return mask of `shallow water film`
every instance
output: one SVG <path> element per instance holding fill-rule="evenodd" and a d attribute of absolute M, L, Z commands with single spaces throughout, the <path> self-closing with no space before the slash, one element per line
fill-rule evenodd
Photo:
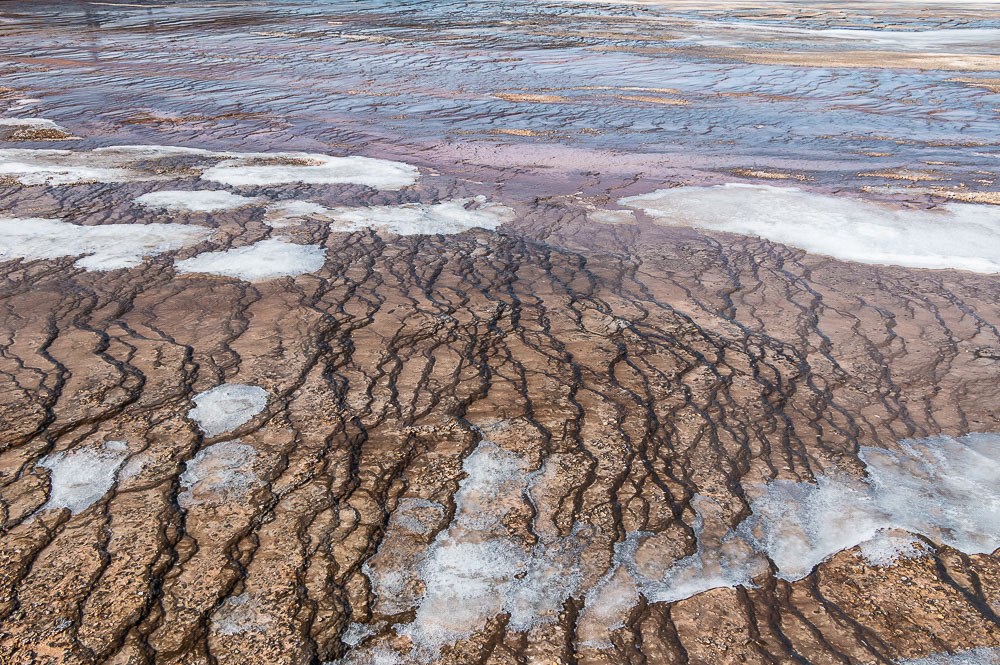
<path fill-rule="evenodd" d="M 8 0 L 0 4 L 0 663 L 16 665 L 399 665 L 1000 665 L 1000 4 L 959 0 L 890 2 L 626 0 L 176 0 L 90 1 Z"/>

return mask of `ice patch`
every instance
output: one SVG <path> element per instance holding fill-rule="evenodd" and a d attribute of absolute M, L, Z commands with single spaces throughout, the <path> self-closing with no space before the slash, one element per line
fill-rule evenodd
<path fill-rule="evenodd" d="M 327 665 L 401 665 L 405 662 L 402 656 L 387 649 L 381 648 L 373 648 L 359 651 L 354 651 L 349 653 L 342 659 L 325 664 Z"/>
<path fill-rule="evenodd" d="M 147 257 L 193 245 L 212 236 L 213 230 L 197 226 L 162 224 L 109 224 L 94 226 L 82 226 L 54 219 L 30 218 L 0 218 L 0 262 L 17 258 L 32 260 L 49 259 L 70 256 L 82 256 L 74 265 L 90 270 L 112 270 L 137 266 Z"/>
<path fill-rule="evenodd" d="M 339 208 L 330 210 L 327 214 L 334 220 L 333 231 L 355 231 L 368 228 L 373 228 L 400 235 L 437 234 L 454 234 L 473 228 L 495 229 L 502 224 L 515 220 L 515 212 L 510 208 L 500 204 L 486 202 L 486 197 L 455 199 L 434 204 L 406 204 L 395 206 L 378 206 L 363 208 Z M 472 203 L 480 204 L 475 208 L 467 208 Z"/>
<path fill-rule="evenodd" d="M 67 508 L 74 514 L 81 512 L 102 498 L 113 486 L 119 469 L 124 461 L 127 445 L 122 442 L 107 442 L 101 449 L 88 448 L 55 453 L 42 458 L 36 465 L 50 471 L 51 487 L 48 500 L 40 510 Z M 114 445 L 120 443 L 124 448 Z"/>
<path fill-rule="evenodd" d="M 271 238 L 248 246 L 222 251 L 199 254 L 192 258 L 175 262 L 176 269 L 182 273 L 204 273 L 237 278 L 252 282 L 269 280 L 287 276 L 294 276 L 315 272 L 321 269 L 325 263 L 326 254 L 324 248 L 318 245 L 302 245 L 290 243 L 278 238 Z"/>
<path fill-rule="evenodd" d="M 189 158 L 183 168 L 199 171 L 202 179 L 235 186 L 284 184 L 299 182 L 307 184 L 357 184 L 386 189 L 399 189 L 415 183 L 419 173 L 416 167 L 400 162 L 354 156 L 338 157 L 307 153 L 260 153 L 216 152 L 193 148 L 162 146 L 113 146 L 87 151 L 16 149 L 0 149 L 0 175 L 15 177 L 23 185 L 64 185 L 88 182 L 115 183 L 174 179 L 180 176 L 151 167 L 148 162 L 172 158 Z M 263 161 L 271 164 L 259 165 Z"/>
<path fill-rule="evenodd" d="M 460 540 L 450 533 L 432 545 L 428 558 L 420 568 L 420 574 L 425 583 L 426 593 L 420 601 L 414 621 L 398 631 L 410 638 L 420 651 L 436 654 L 442 646 L 467 636 L 484 626 L 488 619 L 499 614 L 504 606 L 504 587 L 514 581 L 516 576 L 527 568 L 527 552 L 514 543 L 502 538 L 492 538 L 478 542 Z"/>
<path fill-rule="evenodd" d="M 145 457 L 140 455 L 133 458 L 120 469 L 118 476 L 119 480 L 122 481 L 130 480 L 138 476 L 145 468 L 148 460 Z"/>
<path fill-rule="evenodd" d="M 502 611 L 504 603 L 504 586 L 527 568 L 528 551 L 503 536 L 498 528 L 499 522 L 519 500 L 526 485 L 524 464 L 519 458 L 488 441 L 482 441 L 462 465 L 466 475 L 455 496 L 456 514 L 449 528 L 436 537 L 418 571 L 426 592 L 419 600 L 414 621 L 397 631 L 409 637 L 420 652 L 433 656 L 446 644 L 469 635 Z"/>
<path fill-rule="evenodd" d="M 213 445 L 201 450 L 187 463 L 185 472 L 180 476 L 180 483 L 183 490 L 178 497 L 178 504 L 184 509 L 203 504 L 217 504 L 244 500 L 246 496 L 258 483 L 258 478 L 251 468 L 258 455 L 254 447 L 235 440 Z"/>
<path fill-rule="evenodd" d="M 233 210 L 255 204 L 261 200 L 259 198 L 245 197 L 220 190 L 205 190 L 195 191 L 170 190 L 153 192 L 137 197 L 134 202 L 144 207 L 165 209 L 171 211 L 202 212 L 209 212 Z"/>
<path fill-rule="evenodd" d="M 1000 665 L 1000 648 L 977 648 L 952 654 L 944 653 L 913 659 L 898 660 L 897 665 Z"/>
<path fill-rule="evenodd" d="M 201 430 L 208 436 L 215 436 L 238 428 L 265 409 L 268 399 L 268 392 L 260 387 L 241 384 L 224 384 L 200 393 L 193 398 L 195 405 L 188 413 L 188 417 L 197 422 Z"/>
<path fill-rule="evenodd" d="M 871 202 L 766 185 L 727 184 L 713 187 L 681 187 L 620 199 L 620 204 L 640 209 L 661 222 L 761 237 L 811 252 L 849 261 L 934 269 L 959 269 L 982 273 L 1000 273 L 1000 206 L 948 203 L 934 211 L 890 208 Z"/>
<path fill-rule="evenodd" d="M 778 576 L 791 581 L 807 576 L 815 566 L 833 554 L 883 536 L 883 530 L 896 529 L 918 534 L 970 554 L 989 553 L 1000 546 L 1000 434 L 972 434 L 956 439 L 948 437 L 901 441 L 899 451 L 862 447 L 860 457 L 866 463 L 869 476 L 865 481 L 845 476 L 819 476 L 816 483 L 776 480 L 763 487 L 747 488 L 759 494 L 750 500 L 753 514 L 739 526 L 738 531 L 760 551 L 767 554 L 779 569 Z M 892 552 L 877 540 L 861 553 L 884 562 Z M 896 546 L 899 555 L 906 556 L 906 550 Z"/>
<path fill-rule="evenodd" d="M 250 156 L 241 154 L 235 159 L 225 161 L 205 171 L 202 175 L 203 179 L 233 186 L 262 186 L 295 183 L 314 184 L 350 184 L 363 185 L 388 190 L 396 190 L 415 184 L 418 177 L 418 168 L 407 164 L 379 159 L 354 156 L 348 157 L 335 157 L 315 154 L 297 153 L 283 153 L 275 155 L 260 155 L 256 157 L 281 158 L 309 161 L 311 165 L 248 165 L 244 163 Z"/>

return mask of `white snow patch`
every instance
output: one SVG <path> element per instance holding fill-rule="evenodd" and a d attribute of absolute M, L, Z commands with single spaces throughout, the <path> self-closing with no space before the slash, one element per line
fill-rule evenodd
<path fill-rule="evenodd" d="M 418 168 L 404 163 L 358 156 L 340 157 L 302 153 L 280 153 L 256 155 L 238 155 L 235 159 L 227 160 L 205 171 L 202 175 L 203 179 L 233 186 L 262 186 L 295 183 L 314 184 L 350 184 L 363 185 L 388 190 L 397 190 L 414 184 L 418 177 Z M 309 161 L 311 165 L 245 165 L 245 160 L 255 158 L 281 158 Z"/>
<path fill-rule="evenodd" d="M 515 212 L 510 208 L 500 204 L 486 202 L 486 197 L 455 199 L 434 204 L 406 204 L 394 206 L 378 206 L 363 208 L 339 208 L 330 210 L 328 214 L 334 221 L 332 228 L 337 231 L 355 231 L 368 228 L 373 228 L 400 235 L 435 234 L 454 234 L 473 228 L 495 229 L 502 224 L 515 220 Z M 466 207 L 474 203 L 479 204 L 474 208 Z"/>
<path fill-rule="evenodd" d="M 173 179 L 169 174 L 159 174 L 136 167 L 132 168 L 137 162 L 171 157 L 192 156 L 210 157 L 214 153 L 197 149 L 157 146 L 116 146 L 84 151 L 45 149 L 0 149 L 0 174 L 16 178 L 22 185 L 65 185 L 89 182 L 112 183 Z"/>
<path fill-rule="evenodd" d="M 249 421 L 266 407 L 269 393 L 261 387 L 242 384 L 224 384 L 198 394 L 193 399 L 196 406 L 188 411 L 188 417 L 197 422 L 201 430 L 208 436 L 214 436 L 233 430 Z"/>
<path fill-rule="evenodd" d="M 37 98 L 21 98 L 13 101 L 11 105 L 8 110 L 19 110 L 24 108 L 30 106 L 40 103 L 42 100 Z"/>
<path fill-rule="evenodd" d="M 201 172 L 201 179 L 236 186 L 273 185 L 299 182 L 309 184 L 357 184 L 392 190 L 415 184 L 419 174 L 417 167 L 399 162 L 354 156 L 340 157 L 307 153 L 262 153 L 216 152 L 193 148 L 151 145 L 147 146 L 113 146 L 86 151 L 17 149 L 0 149 L 0 174 L 17 178 L 24 185 L 64 185 L 88 182 L 113 183 L 177 179 L 175 175 L 159 172 L 143 162 L 176 157 L 196 158 L 184 166 Z M 263 160 L 274 161 L 305 162 L 310 165 L 285 164 L 257 165 Z"/>
<path fill-rule="evenodd" d="M 113 486 L 119 469 L 124 461 L 127 445 L 122 442 L 108 442 L 101 448 L 89 448 L 53 453 L 41 459 L 36 465 L 50 471 L 51 487 L 48 500 L 40 510 L 67 508 L 74 514 L 81 512 L 102 498 Z"/>
<path fill-rule="evenodd" d="M 587 217 L 591 221 L 603 224 L 620 225 L 631 225 L 636 223 L 635 215 L 632 211 L 626 210 L 593 210 L 588 213 Z"/>
<path fill-rule="evenodd" d="M 982 273 L 1000 273 L 1000 206 L 948 203 L 935 210 L 897 209 L 862 200 L 813 193 L 794 188 L 732 183 L 713 187 L 678 187 L 620 199 L 620 204 L 636 208 L 664 223 L 756 236 L 843 260 L 917 268 L 966 270 Z"/>
<path fill-rule="evenodd" d="M 267 208 L 266 224 L 278 228 L 291 225 L 304 218 L 311 217 L 328 218 L 331 212 L 328 208 L 312 202 L 297 200 L 288 200 L 271 203 Z"/>
<path fill-rule="evenodd" d="M 451 524 L 423 551 L 417 538 L 427 533 L 439 523 L 445 511 L 438 504 L 417 499 L 400 501 L 401 517 L 394 513 L 378 553 L 364 566 L 377 597 L 377 612 L 395 613 L 416 607 L 414 622 L 397 628 L 399 634 L 410 638 L 415 648 L 407 661 L 433 662 L 442 647 L 483 628 L 489 619 L 505 611 L 510 617 L 509 626 L 515 631 L 528 631 L 535 626 L 554 621 L 565 600 L 577 590 L 581 581 L 579 558 L 581 545 L 574 535 L 568 538 L 543 538 L 532 548 L 511 540 L 501 522 L 506 513 L 528 501 L 531 475 L 524 460 L 485 439 L 463 462 L 464 477 L 455 496 L 456 510 Z M 346 662 L 370 662 L 379 649 L 373 647 L 352 655 Z"/>
<path fill-rule="evenodd" d="M 816 29 L 790 28 L 805 35 L 849 41 L 859 40 L 882 46 L 887 46 L 924 52 L 934 52 L 938 51 L 951 52 L 957 47 L 969 47 L 994 48 L 1000 41 L 1000 28 L 945 28 L 913 30 L 829 29 Z"/>
<path fill-rule="evenodd" d="M 354 622 L 348 625 L 341 637 L 341 641 L 345 644 L 351 647 L 357 646 L 366 638 L 375 633 L 375 629 L 372 625 L 359 623 Z"/>
<path fill-rule="evenodd" d="M 615 547 L 614 566 L 601 582 L 588 592 L 584 611 L 581 618 L 581 643 L 598 648 L 610 648 L 610 632 L 623 626 L 626 616 L 638 602 L 639 592 L 651 602 L 672 602 L 684 599 L 715 588 L 753 587 L 752 578 L 768 571 L 767 561 L 721 519 L 719 504 L 706 496 L 694 495 L 691 504 L 697 515 L 693 526 L 697 543 L 697 551 L 672 563 L 669 553 L 671 546 L 667 536 L 643 532 L 632 532 Z"/>
<path fill-rule="evenodd" d="M 423 538 L 441 525 L 445 507 L 416 497 L 400 500 L 378 552 L 364 567 L 376 595 L 376 613 L 393 614 L 415 609 L 414 622 L 396 627 L 397 634 L 410 638 L 414 650 L 405 657 L 376 644 L 353 651 L 342 663 L 433 662 L 444 645 L 469 636 L 497 614 L 508 613 L 510 629 L 525 632 L 554 620 L 567 598 L 585 590 L 585 605 L 578 622 L 580 646 L 610 649 L 612 632 L 624 626 L 630 612 L 644 596 L 649 602 L 675 602 L 715 588 L 752 587 L 754 579 L 769 572 L 768 556 L 783 579 L 798 580 L 832 554 L 856 546 L 868 565 L 891 566 L 903 559 L 925 556 L 931 548 L 912 534 L 919 534 L 970 553 L 990 552 L 1000 545 L 1000 434 L 975 434 L 955 439 L 944 437 L 900 442 L 898 451 L 862 447 L 861 458 L 867 464 L 869 477 L 819 476 L 816 483 L 780 481 L 750 488 L 752 515 L 735 529 L 729 527 L 721 507 L 709 497 L 697 494 L 692 500 L 696 552 L 682 557 L 673 535 L 633 532 L 616 545 L 610 569 L 588 589 L 584 584 L 583 555 L 587 539 L 580 528 L 562 539 L 545 522 L 551 515 L 543 485 L 551 480 L 552 468 L 530 473 L 524 459 L 485 439 L 464 462 L 453 521 L 423 550 Z M 528 547 L 509 537 L 503 526 L 503 517 L 527 500 L 535 509 L 536 546 Z"/>
<path fill-rule="evenodd" d="M 753 587 L 752 578 L 766 572 L 768 568 L 765 560 L 753 550 L 751 546 L 728 527 L 718 514 L 719 505 L 707 497 L 696 495 L 692 500 L 692 506 L 697 514 L 694 530 L 697 541 L 697 551 L 669 567 L 661 576 L 657 578 L 655 567 L 651 570 L 640 558 L 642 543 L 634 552 L 629 564 L 640 584 L 641 592 L 652 602 L 671 602 L 687 598 L 711 589 L 723 587 L 733 588 L 737 586 Z"/>
<path fill-rule="evenodd" d="M 398 503 L 391 516 L 389 524 L 390 529 L 396 528 L 420 535 L 425 535 L 434 529 L 444 517 L 446 510 L 442 504 L 418 498 L 403 498 Z"/>
<path fill-rule="evenodd" d="M 193 245 L 211 236 L 213 231 L 204 227 L 166 224 L 109 224 L 94 226 L 82 226 L 54 219 L 32 218 L 0 218 L 0 261 L 22 258 L 30 260 L 49 259 L 70 256 L 82 256 L 74 265 L 90 270 L 112 270 L 137 266 L 147 257 Z"/>
<path fill-rule="evenodd" d="M 65 132 L 68 131 L 51 120 L 42 118 L 0 118 L 0 126 L 20 127 L 24 127 L 36 129 L 50 129 Z"/>
<path fill-rule="evenodd" d="M 185 471 L 180 477 L 180 483 L 183 490 L 178 497 L 178 503 L 184 509 L 203 504 L 218 504 L 226 502 L 243 500 L 250 491 L 258 485 L 259 479 L 251 468 L 257 457 L 257 452 L 254 447 L 235 440 L 216 444 L 200 450 L 188 463 Z"/>
<path fill-rule="evenodd" d="M 951 654 L 942 653 L 914 659 L 903 659 L 898 661 L 896 665 L 1000 665 L 1000 648 L 978 648 Z"/>
<path fill-rule="evenodd" d="M 145 455 L 139 455 L 128 461 L 120 470 L 118 476 L 119 480 L 123 482 L 137 477 L 146 467 L 148 460 Z"/>
<path fill-rule="evenodd" d="M 859 455 L 867 466 L 869 478 L 860 480 L 844 476 L 818 476 L 816 484 L 779 480 L 750 489 L 760 495 L 751 499 L 752 514 L 737 530 L 760 551 L 767 554 L 779 569 L 778 576 L 791 581 L 807 576 L 815 566 L 833 554 L 879 537 L 882 530 L 897 529 L 921 535 L 969 554 L 988 553 L 1000 547 L 1000 434 L 972 434 L 959 438 L 942 437 L 901 441 L 898 451 L 863 447 Z M 891 551 L 877 543 L 867 548 L 872 556 L 884 562 Z M 906 549 L 895 548 L 900 556 L 907 555 Z"/>
<path fill-rule="evenodd" d="M 500 613 L 504 605 L 504 587 L 515 581 L 515 576 L 527 569 L 527 552 L 511 541 L 501 538 L 490 538 L 479 541 L 461 540 L 450 533 L 432 545 L 429 555 L 420 568 L 420 575 L 425 584 L 426 591 L 418 606 L 415 620 L 401 629 L 400 633 L 409 637 L 420 651 L 435 654 L 445 645 L 466 636 L 483 627 L 488 619 Z"/>
<path fill-rule="evenodd" d="M 640 601 L 637 582 L 628 571 L 627 566 L 616 565 L 585 595 L 585 608 L 578 621 L 578 635 L 581 645 L 601 649 L 612 647 L 611 634 L 624 626 L 624 620 L 631 611 Z"/>
<path fill-rule="evenodd" d="M 928 28 L 913 30 L 899 30 L 852 28 L 810 28 L 785 25 L 768 25 L 757 22 L 701 22 L 694 23 L 700 28 L 699 32 L 684 34 L 683 40 L 706 46 L 723 47 L 745 47 L 748 42 L 780 40 L 786 48 L 798 44 L 827 45 L 852 48 L 866 45 L 893 50 L 952 53 L 975 52 L 984 48 L 992 48 L 1000 39 L 1000 30 L 993 28 Z"/>
<path fill-rule="evenodd" d="M 406 662 L 401 655 L 384 648 L 372 648 L 368 649 L 360 650 L 350 652 L 342 659 L 326 664 L 329 665 L 401 665 Z"/>
<path fill-rule="evenodd" d="M 264 633 L 271 629 L 275 622 L 274 617 L 269 614 L 261 602 L 245 593 L 240 595 L 227 598 L 214 613 L 211 620 L 213 630 L 216 634 L 229 636 L 234 635 Z"/>
<path fill-rule="evenodd" d="M 456 508 L 455 516 L 449 528 L 436 537 L 418 571 L 425 590 L 418 604 L 414 621 L 398 631 L 413 641 L 416 649 L 432 657 L 446 644 L 469 635 L 503 610 L 503 586 L 514 581 L 514 576 L 526 570 L 528 552 L 502 535 L 497 527 L 501 519 L 520 499 L 526 484 L 524 477 L 527 472 L 519 458 L 488 441 L 482 441 L 463 463 L 463 471 L 467 474 L 455 496 Z"/>
<path fill-rule="evenodd" d="M 922 557 L 927 554 L 926 546 L 920 539 L 909 533 L 882 529 L 872 538 L 859 544 L 859 556 L 867 563 L 872 566 L 889 567 L 896 565 L 902 560 Z"/>
<path fill-rule="evenodd" d="M 319 271 L 325 263 L 326 254 L 324 248 L 318 245 L 302 245 L 290 243 L 278 238 L 273 238 L 260 241 L 251 245 L 222 251 L 199 254 L 195 257 L 175 262 L 176 269 L 182 273 L 204 273 L 238 278 L 249 282 L 264 281 L 289 276 L 295 276 Z"/>
<path fill-rule="evenodd" d="M 193 191 L 175 190 L 167 190 L 148 193 L 136 198 L 134 202 L 144 207 L 165 209 L 171 211 L 202 212 L 209 212 L 233 210 L 255 204 L 259 202 L 259 198 L 241 196 L 220 190 L 197 190 Z"/>

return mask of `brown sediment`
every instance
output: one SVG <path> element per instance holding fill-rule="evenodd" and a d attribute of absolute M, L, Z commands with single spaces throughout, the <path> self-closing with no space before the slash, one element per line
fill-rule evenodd
<path fill-rule="evenodd" d="M 509 135 L 527 137 L 536 137 L 556 134 L 555 130 L 537 130 L 514 128 L 501 128 L 478 131 L 456 131 L 455 134 L 464 135 Z"/>
<path fill-rule="evenodd" d="M 734 168 L 728 170 L 732 174 L 750 178 L 781 180 L 786 180 L 790 179 L 802 182 L 811 181 L 815 179 L 811 176 L 800 174 L 788 173 L 745 168 Z"/>
<path fill-rule="evenodd" d="M 141 112 L 120 121 L 123 125 L 136 124 L 183 124 L 203 122 L 216 122 L 222 120 L 237 120 L 263 117 L 267 114 L 256 112 L 240 112 L 215 115 L 194 115 L 173 117 L 169 116 L 160 116 L 147 112 Z"/>
<path fill-rule="evenodd" d="M 914 195 L 926 195 L 969 203 L 976 203 L 1000 205 L 1000 192 L 992 191 L 979 191 L 969 190 L 961 186 L 955 187 L 934 186 L 928 187 L 907 186 L 897 192 Z M 884 188 L 874 187 L 861 187 L 861 191 L 876 193 L 884 193 Z M 989 185 L 995 181 L 988 181 Z"/>
<path fill-rule="evenodd" d="M 535 102 L 542 103 L 565 102 L 570 101 L 569 99 L 561 96 L 554 95 L 521 93 L 496 93 L 492 96 L 508 101 L 519 102 Z"/>
<path fill-rule="evenodd" d="M 306 158 L 286 157 L 254 157 L 246 159 L 242 162 L 248 166 L 317 166 L 322 165 L 322 162 L 315 160 Z"/>
<path fill-rule="evenodd" d="M 858 174 L 859 177 L 874 177 L 897 180 L 903 180 L 912 182 L 948 180 L 947 176 L 942 176 L 932 171 L 907 169 L 902 169 L 886 170 L 874 172 L 863 172 Z"/>
<path fill-rule="evenodd" d="M 399 96 L 401 93 L 393 92 L 381 91 L 359 90 L 348 90 L 346 94 L 355 95 L 378 96 Z"/>
<path fill-rule="evenodd" d="M 684 99 L 656 97 L 652 96 L 618 95 L 613 95 L 614 98 L 626 101 L 635 101 L 639 102 L 657 104 L 679 106 L 688 105 L 692 102 Z"/>
<path fill-rule="evenodd" d="M 572 91 L 576 90 L 583 91 L 606 91 L 615 90 L 637 92 L 645 92 L 678 95 L 683 94 L 680 90 L 672 88 L 642 87 L 633 86 L 575 86 L 571 87 L 549 88 L 545 90 L 559 91 L 566 90 Z"/>
<path fill-rule="evenodd" d="M 972 87 L 982 88 L 994 93 L 1000 93 L 1000 79 L 994 78 L 952 78 L 947 81 L 964 83 Z"/>
<path fill-rule="evenodd" d="M 62 141 L 77 138 L 68 133 L 57 129 L 49 128 L 21 127 L 5 135 L 0 131 L 0 140 L 11 142 L 36 141 Z"/>

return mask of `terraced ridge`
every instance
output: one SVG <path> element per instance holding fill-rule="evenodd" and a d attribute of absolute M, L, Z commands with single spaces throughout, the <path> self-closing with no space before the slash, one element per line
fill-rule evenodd
<path fill-rule="evenodd" d="M 935 555 L 869 566 L 853 550 L 839 554 L 803 580 L 789 583 L 764 569 L 752 578 L 755 588 L 718 589 L 669 604 L 645 601 L 609 609 L 587 598 L 611 569 L 614 546 L 636 531 L 667 536 L 648 561 L 662 570 L 695 551 L 695 495 L 714 501 L 713 524 L 734 527 L 749 514 L 746 487 L 775 478 L 806 482 L 825 472 L 862 473 L 859 444 L 894 448 L 900 439 L 997 429 L 997 313 L 994 278 L 966 273 L 858 266 L 815 257 L 761 240 L 645 225 L 598 227 L 587 248 L 555 231 L 545 243 L 532 237 L 579 212 L 541 202 L 500 233 L 476 230 L 453 236 L 381 236 L 371 230 L 332 234 L 325 223 L 304 222 L 298 237 L 327 247 L 326 265 L 314 274 L 255 283 L 214 276 L 176 276 L 167 257 L 155 257 L 136 269 L 101 273 L 72 268 L 72 260 L 7 261 L 3 269 L 2 647 L 8 662 L 291 663 L 334 660 L 348 651 L 341 638 L 374 633 L 347 658 L 381 663 L 378 649 L 408 652 L 406 630 L 428 588 L 414 571 L 431 546 L 470 507 L 457 501 L 469 457 L 490 440 L 514 465 L 484 486 L 480 509 L 498 516 L 490 529 L 523 551 L 558 540 L 579 549 L 573 592 L 533 601 L 531 629 L 512 630 L 508 611 L 499 611 L 441 649 L 438 662 L 886 662 L 900 657 L 997 644 L 998 568 L 995 556 L 968 556 L 940 544 Z M 120 454 L 114 484 L 88 508 L 39 511 L 52 495 L 45 462 L 64 449 Z M 230 431 L 205 435 L 188 415 L 196 394 L 226 383 L 258 386 L 267 392 L 266 409 Z M 395 605 L 373 593 L 373 561 L 408 572 Z M 416 500 L 442 507 L 421 514 L 417 531 L 391 540 L 393 511 Z"/>

